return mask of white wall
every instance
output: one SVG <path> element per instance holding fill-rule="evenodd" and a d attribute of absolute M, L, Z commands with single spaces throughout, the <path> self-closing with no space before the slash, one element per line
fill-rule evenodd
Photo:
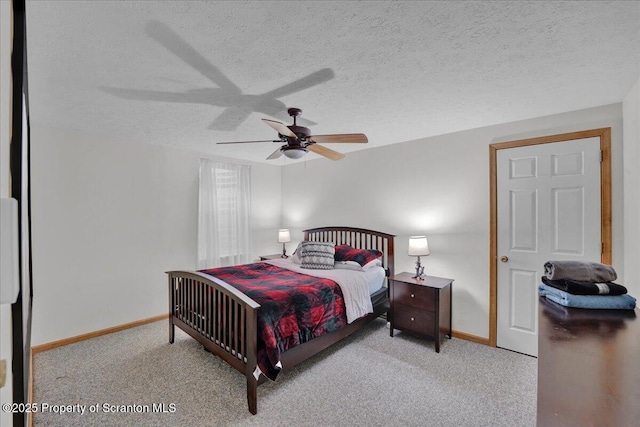
<path fill-rule="evenodd" d="M 415 259 L 406 255 L 408 236 L 416 234 L 428 235 L 431 255 L 422 259 L 427 274 L 455 279 L 453 302 L 453 330 L 488 338 L 489 320 L 489 143 L 604 127 L 612 127 L 613 211 L 613 265 L 620 273 L 623 269 L 622 244 L 622 105 L 616 104 L 596 108 L 432 137 L 348 154 L 344 160 L 337 162 L 320 159 L 285 166 L 282 173 L 283 217 L 282 226 L 292 229 L 292 240 L 300 240 L 302 228 L 332 225 L 348 225 L 385 231 L 396 235 L 396 271 L 413 271 Z"/>
<path fill-rule="evenodd" d="M 623 101 L 624 137 L 624 270 L 625 285 L 629 288 L 629 293 L 640 299 L 640 78 Z"/>
<path fill-rule="evenodd" d="M 197 191 L 200 154 L 183 150 L 146 144 L 110 141 L 69 131 L 32 127 L 32 185 L 33 277 L 34 285 L 32 345 L 37 345 L 166 313 L 168 308 L 165 270 L 196 268 Z M 252 164 L 252 222 L 255 259 L 259 254 L 278 252 L 277 230 L 280 226 L 281 198 L 280 168 L 270 165 Z"/>
<path fill-rule="evenodd" d="M 0 197 L 7 198 L 10 194 L 10 164 L 9 159 L 11 131 L 11 100 L 12 78 L 11 65 L 12 31 L 12 11 L 11 2 L 5 1 L 0 1 Z M 11 322 L 11 306 L 7 304 L 0 304 L 0 360 L 5 360 L 7 364 L 7 376 L 5 385 L 0 390 L 0 404 L 13 402 L 12 383 L 12 345 Z M 12 414 L 0 410 L 0 425 L 5 426 L 12 425 Z"/>
<path fill-rule="evenodd" d="M 409 234 L 427 233 L 432 254 L 423 260 L 428 274 L 454 278 L 453 328 L 457 331 L 488 338 L 488 305 L 489 196 L 488 145 L 494 142 L 612 126 L 613 214 L 613 263 L 622 281 L 639 294 L 637 253 L 638 229 L 638 185 L 626 185 L 624 195 L 622 181 L 638 183 L 638 84 L 625 100 L 625 169 L 622 157 L 622 104 L 618 104 L 417 140 L 353 153 L 338 163 L 320 159 L 280 167 L 260 164 L 252 165 L 254 256 L 281 251 L 274 234 L 279 226 L 292 229 L 291 252 L 305 228 L 328 225 L 349 225 L 375 229 L 397 234 L 396 271 L 412 271 L 414 259 L 405 254 Z M 34 296 L 32 345 L 36 345 L 164 313 L 167 307 L 164 270 L 195 267 L 197 184 L 199 154 L 169 147 L 101 140 L 77 133 L 34 127 L 32 131 L 32 164 Z M 636 237 L 623 239 L 623 213 Z M 635 285 L 623 281 L 627 274 L 635 274 Z M 629 204 L 626 198 L 635 189 L 636 202 Z M 635 129 L 626 125 L 635 118 Z"/>

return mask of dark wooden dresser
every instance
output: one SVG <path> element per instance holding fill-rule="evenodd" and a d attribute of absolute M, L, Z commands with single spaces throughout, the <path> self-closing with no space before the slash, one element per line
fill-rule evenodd
<path fill-rule="evenodd" d="M 640 322 L 637 318 L 639 310 L 592 310 L 567 308 L 539 297 L 539 323 L 537 425 L 541 427 L 567 426 L 628 427 L 640 425 Z"/>

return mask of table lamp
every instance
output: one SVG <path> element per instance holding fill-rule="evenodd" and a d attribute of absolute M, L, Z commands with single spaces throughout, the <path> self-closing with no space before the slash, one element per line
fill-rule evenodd
<path fill-rule="evenodd" d="M 286 253 L 286 248 L 285 244 L 291 241 L 289 229 L 280 229 L 278 233 L 278 242 L 283 244 L 283 251 L 281 257 L 284 258 L 288 258 L 288 256 Z"/>
<path fill-rule="evenodd" d="M 420 280 L 424 280 L 424 266 L 421 265 L 420 260 L 420 256 L 428 256 L 430 253 L 426 236 L 412 236 L 409 238 L 408 255 L 411 256 L 417 256 L 416 267 L 416 275 L 411 278 Z"/>

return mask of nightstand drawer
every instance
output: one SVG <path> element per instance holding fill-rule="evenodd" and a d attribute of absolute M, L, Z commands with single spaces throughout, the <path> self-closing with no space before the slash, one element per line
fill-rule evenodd
<path fill-rule="evenodd" d="M 408 306 L 430 311 L 435 311 L 435 302 L 436 292 L 433 288 L 396 281 L 393 285 L 393 297 L 395 302 Z"/>
<path fill-rule="evenodd" d="M 394 311 L 394 327 L 396 328 L 431 336 L 434 336 L 434 313 L 429 311 L 422 310 L 411 307 L 396 304 Z"/>

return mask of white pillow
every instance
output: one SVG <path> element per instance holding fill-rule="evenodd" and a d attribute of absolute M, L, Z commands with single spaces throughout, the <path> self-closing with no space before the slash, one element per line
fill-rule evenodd
<path fill-rule="evenodd" d="M 371 261 L 363 266 L 362 265 L 362 270 L 366 270 L 371 268 L 374 267 L 381 267 L 382 265 L 382 260 L 379 258 L 376 259 Z"/>
<path fill-rule="evenodd" d="M 333 264 L 335 269 L 340 269 L 358 271 L 363 271 L 363 267 L 358 263 L 354 261 L 337 261 Z"/>

